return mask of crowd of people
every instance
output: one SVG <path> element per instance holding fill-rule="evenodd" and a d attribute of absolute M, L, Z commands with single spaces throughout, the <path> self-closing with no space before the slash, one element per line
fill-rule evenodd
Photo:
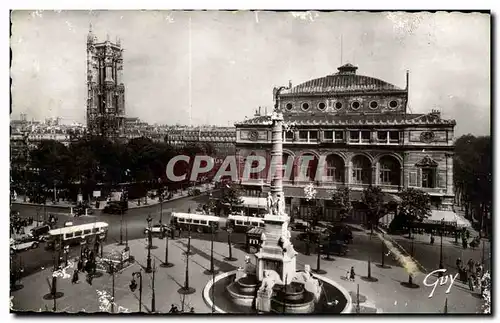
<path fill-rule="evenodd" d="M 482 286 L 480 282 L 482 277 L 484 273 L 484 267 L 479 261 L 475 261 L 470 258 L 465 265 L 459 257 L 456 262 L 457 270 L 458 268 L 459 278 L 464 284 L 468 284 L 470 290 L 475 291 L 480 286 L 482 295 L 484 286 Z"/>

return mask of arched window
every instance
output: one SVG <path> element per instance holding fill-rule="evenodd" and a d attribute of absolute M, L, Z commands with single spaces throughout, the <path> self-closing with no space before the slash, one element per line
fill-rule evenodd
<path fill-rule="evenodd" d="M 358 155 L 353 158 L 352 162 L 353 166 L 352 173 L 352 183 L 357 184 L 371 184 L 371 163 L 369 159 L 365 156 L 361 155 Z"/>
<path fill-rule="evenodd" d="M 380 184 L 387 185 L 400 185 L 400 169 L 401 167 L 399 161 L 395 157 L 391 156 L 382 156 L 379 161 L 379 180 Z"/>
<path fill-rule="evenodd" d="M 332 182 L 339 183 L 344 183 L 344 179 L 345 167 L 343 159 L 340 156 L 333 154 L 326 157 L 326 175 Z"/>
<path fill-rule="evenodd" d="M 310 181 L 314 181 L 315 179 L 318 162 L 318 160 L 316 156 L 310 153 L 305 153 L 307 154 L 303 154 L 299 160 L 299 176 L 304 177 L 303 170 L 301 169 L 305 168 L 305 178 L 302 178 L 298 180 Z M 305 166 L 307 161 L 307 167 Z M 312 161 L 311 159 L 312 156 Z"/>

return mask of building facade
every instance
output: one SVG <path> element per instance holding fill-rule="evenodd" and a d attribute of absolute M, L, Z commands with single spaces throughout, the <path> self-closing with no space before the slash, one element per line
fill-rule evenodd
<path fill-rule="evenodd" d="M 110 42 L 109 36 L 105 42 L 98 42 L 97 37 L 93 34 L 91 25 L 87 40 L 87 126 L 89 135 L 103 136 L 111 139 L 115 139 L 123 134 L 125 110 L 125 88 L 123 82 L 123 50 L 119 39 L 114 43 Z"/>
<path fill-rule="evenodd" d="M 302 213 L 307 211 L 309 203 L 305 200 L 303 188 L 313 182 L 318 193 L 317 197 L 325 208 L 325 216 L 335 216 L 334 210 L 330 210 L 331 191 L 337 187 L 346 186 L 352 189 L 353 200 L 360 200 L 362 190 L 370 185 L 380 186 L 387 197 L 397 198 L 398 193 L 409 187 L 418 188 L 430 194 L 434 209 L 451 209 L 454 195 L 453 180 L 453 136 L 455 121 L 442 119 L 438 111 L 422 114 L 408 113 L 408 73 L 406 88 L 401 88 L 379 79 L 357 74 L 357 67 L 349 64 L 338 67 L 338 73 L 315 79 L 283 89 L 276 96 L 279 111 L 283 113 L 285 123 L 283 165 L 290 163 L 284 175 L 284 187 L 287 209 Z M 249 195 L 259 195 L 267 189 L 269 182 L 268 175 L 271 147 L 270 115 L 257 115 L 252 119 L 236 124 L 236 153 L 238 157 L 241 182 Z M 247 157 L 252 155 L 264 157 L 267 161 L 265 170 L 246 179 L 242 177 Z M 324 178 L 316 175 L 325 174 Z"/>
<path fill-rule="evenodd" d="M 165 142 L 175 147 L 183 147 L 192 144 L 210 144 L 214 149 L 215 155 L 214 157 L 224 158 L 235 154 L 236 132 L 236 128 L 232 127 L 202 126 L 193 127 L 183 126 L 169 128 L 165 136 Z"/>

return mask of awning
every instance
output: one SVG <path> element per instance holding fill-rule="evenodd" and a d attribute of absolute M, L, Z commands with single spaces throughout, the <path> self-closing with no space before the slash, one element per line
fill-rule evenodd
<path fill-rule="evenodd" d="M 450 223 L 456 223 L 458 227 L 471 227 L 471 223 L 466 219 L 458 215 L 452 211 L 444 210 L 432 210 L 430 216 L 423 221 L 423 222 L 432 223 L 432 222 L 437 223 L 441 221 L 447 222 Z"/>
<path fill-rule="evenodd" d="M 243 207 L 252 208 L 266 208 L 267 206 L 267 202 L 266 198 L 262 197 L 242 197 L 243 202 L 242 205 Z"/>
<path fill-rule="evenodd" d="M 304 189 L 301 187 L 284 187 L 284 192 L 286 197 L 292 197 L 305 198 Z M 315 188 L 317 192 L 316 199 L 323 199 L 327 200 L 331 199 L 331 197 L 333 190 L 330 188 Z M 394 202 L 395 203 L 401 203 L 401 198 L 395 194 L 389 193 L 384 193 L 383 199 L 384 203 Z M 358 191 L 351 190 L 350 197 L 351 201 L 356 201 L 361 202 L 362 200 L 363 191 L 360 190 Z"/>

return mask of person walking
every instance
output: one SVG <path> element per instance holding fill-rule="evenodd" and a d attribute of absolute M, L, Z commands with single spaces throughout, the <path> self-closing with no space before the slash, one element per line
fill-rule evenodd
<path fill-rule="evenodd" d="M 170 307 L 169 313 L 175 313 L 175 305 L 173 304 L 171 304 L 171 309 Z"/>
<path fill-rule="evenodd" d="M 74 270 L 74 271 L 72 279 L 72 284 L 78 284 L 79 282 L 79 278 L 78 269 Z"/>
<path fill-rule="evenodd" d="M 474 283 L 472 275 L 471 274 L 468 278 L 468 282 L 469 288 L 471 291 L 474 291 Z"/>
<path fill-rule="evenodd" d="M 355 281 L 355 273 L 353 265 L 350 270 L 350 279 L 351 281 Z"/>

